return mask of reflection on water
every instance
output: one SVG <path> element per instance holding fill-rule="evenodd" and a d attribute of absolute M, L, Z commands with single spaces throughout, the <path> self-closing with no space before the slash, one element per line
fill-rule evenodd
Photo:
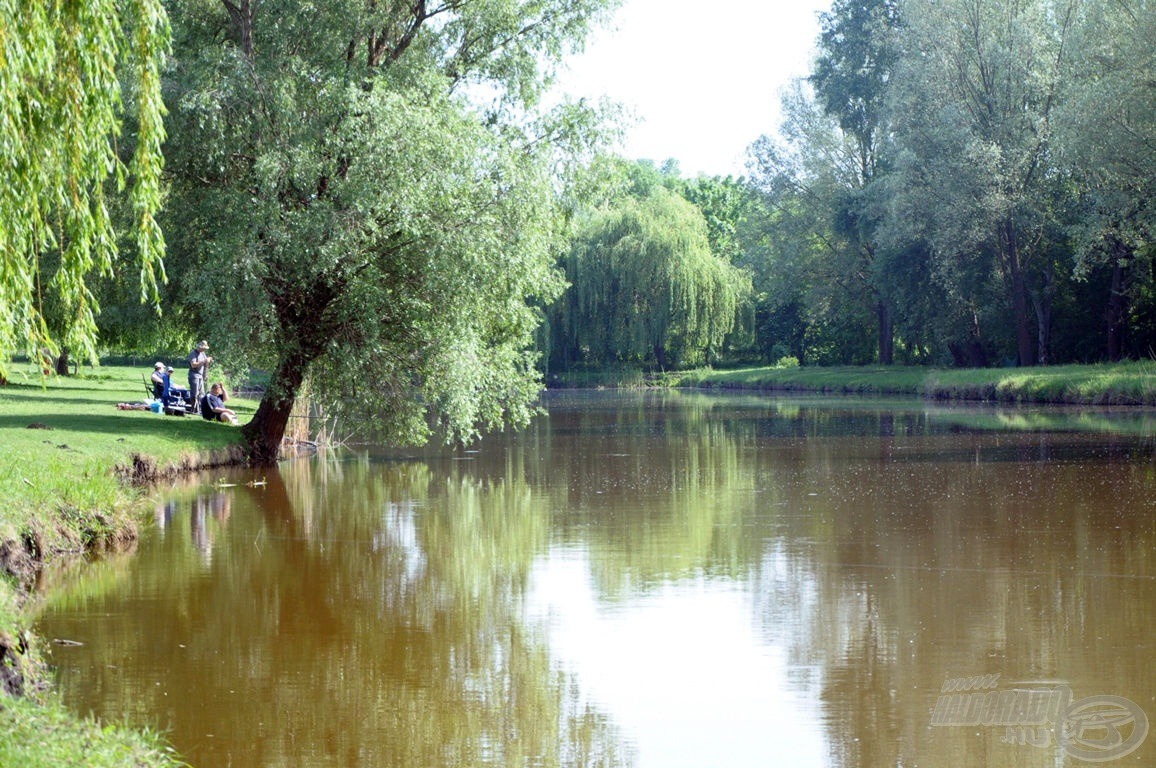
<path fill-rule="evenodd" d="M 475 451 L 404 456 L 372 454 L 290 463 L 270 475 L 229 474 L 157 495 L 157 524 L 132 555 L 56 577 L 40 627 L 41 636 L 84 642 L 52 649 L 65 698 L 79 710 L 165 729 L 194 766 L 690 766 L 1079 765 L 1073 754 L 1144 736 L 1138 718 L 1076 730 L 1075 710 L 1064 722 L 1033 722 L 1014 702 L 1071 688 L 1073 700 L 1114 695 L 1156 718 L 1152 602 L 1156 588 L 1156 469 L 1145 415 L 969 409 L 668 393 L 558 395 L 527 433 L 488 440 Z M 1118 760 L 1122 764 L 1156 765 L 1155 735 Z M 963 694 L 1008 705 L 971 721 Z M 1086 426 L 1107 421 L 1116 431 L 1108 436 Z M 979 681 L 962 693 L 951 689 L 956 679 Z"/>

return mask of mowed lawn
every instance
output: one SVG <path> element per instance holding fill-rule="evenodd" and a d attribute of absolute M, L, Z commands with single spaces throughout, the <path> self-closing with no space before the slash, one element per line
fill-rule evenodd
<path fill-rule="evenodd" d="M 152 367 L 107 366 L 83 369 L 78 375 L 41 377 L 37 371 L 15 366 L 7 385 L 0 386 L 0 493 L 7 503 L 0 505 L 0 538 L 35 517 L 62 511 L 68 514 L 86 514 L 115 507 L 125 499 L 125 489 L 113 470 L 118 466 L 131 466 L 133 453 L 151 456 L 160 464 L 177 463 L 184 457 L 224 448 L 239 442 L 238 428 L 194 417 L 173 417 L 147 411 L 119 410 L 116 404 L 142 402 L 147 398 L 146 378 Z M 255 402 L 232 398 L 228 401 L 244 424 L 255 410 Z"/>

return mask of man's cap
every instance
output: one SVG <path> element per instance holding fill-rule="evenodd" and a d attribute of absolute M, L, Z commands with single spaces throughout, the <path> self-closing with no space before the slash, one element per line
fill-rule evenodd
<path fill-rule="evenodd" d="M 209 349 L 209 344 L 207 340 L 201 340 L 197 345 L 197 349 Z"/>
<path fill-rule="evenodd" d="M 154 366 L 155 369 L 162 369 L 165 367 L 164 363 L 160 362 L 156 362 Z"/>

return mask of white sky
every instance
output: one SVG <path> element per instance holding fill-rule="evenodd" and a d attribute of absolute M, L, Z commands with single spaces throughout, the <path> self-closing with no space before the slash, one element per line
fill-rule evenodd
<path fill-rule="evenodd" d="M 559 88 L 574 97 L 608 97 L 630 109 L 640 122 L 629 130 L 621 151 L 626 157 L 661 162 L 675 157 L 684 176 L 744 174 L 745 148 L 760 135 L 776 133 L 779 125 L 779 94 L 788 81 L 808 73 L 818 33 L 818 13 L 830 9 L 831 0 L 733 0 L 709 2 L 702 0 L 625 0 L 611 24 L 595 34 L 583 54 L 570 60 L 568 70 L 561 73 Z"/>

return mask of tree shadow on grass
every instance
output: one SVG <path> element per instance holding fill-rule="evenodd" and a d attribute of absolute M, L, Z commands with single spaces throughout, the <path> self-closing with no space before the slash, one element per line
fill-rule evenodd
<path fill-rule="evenodd" d="M 63 406 L 91 406 L 115 408 L 116 404 L 122 402 L 146 402 L 143 393 L 139 396 L 118 398 L 111 396 L 103 399 L 70 397 L 65 396 L 57 399 L 47 401 L 42 397 L 20 396 L 8 397 L 0 392 L 0 409 L 4 408 L 7 403 L 36 403 L 38 408 L 43 408 L 46 402 L 58 402 Z"/>
<path fill-rule="evenodd" d="M 167 416 L 142 412 L 124 412 L 118 411 L 107 415 L 31 413 L 15 415 L 0 415 L 0 429 L 27 429 L 30 424 L 42 424 L 54 430 L 121 436 L 127 438 L 161 438 L 186 437 L 202 442 L 205 435 L 204 429 L 216 427 L 215 423 L 193 416 L 185 417 Z M 146 440 L 135 441 L 143 451 L 149 446 Z M 223 446 L 231 441 L 221 440 Z"/>

